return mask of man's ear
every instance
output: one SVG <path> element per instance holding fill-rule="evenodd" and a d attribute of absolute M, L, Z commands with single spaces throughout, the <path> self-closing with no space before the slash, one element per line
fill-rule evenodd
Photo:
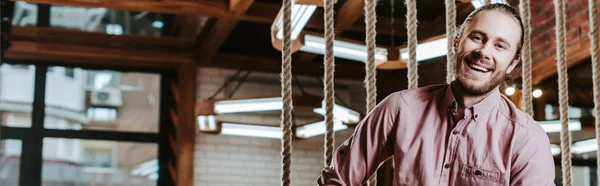
<path fill-rule="evenodd" d="M 520 61 L 521 59 L 521 55 L 519 54 L 515 59 L 514 58 L 512 62 L 511 60 L 511 64 L 508 67 L 506 73 L 508 74 L 512 72 L 516 66 Z"/>

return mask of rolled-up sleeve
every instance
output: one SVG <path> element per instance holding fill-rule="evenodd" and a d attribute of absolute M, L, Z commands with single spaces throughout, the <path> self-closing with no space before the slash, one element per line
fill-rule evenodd
<path fill-rule="evenodd" d="M 400 113 L 400 108 L 401 91 L 391 94 L 379 103 L 357 126 L 352 136 L 348 139 L 335 151 L 330 166 L 324 168 L 317 180 L 317 185 L 338 186 L 358 186 L 367 181 L 375 172 L 382 162 L 388 159 L 393 155 L 395 136 L 393 131 L 397 129 Z"/>
<path fill-rule="evenodd" d="M 554 162 L 548 137 L 545 132 L 538 123 L 531 119 L 527 123 L 527 128 L 521 132 L 520 140 L 518 142 L 517 148 L 513 157 L 513 163 L 511 173 L 510 185 L 513 186 L 527 185 L 554 186 L 555 170 Z"/>

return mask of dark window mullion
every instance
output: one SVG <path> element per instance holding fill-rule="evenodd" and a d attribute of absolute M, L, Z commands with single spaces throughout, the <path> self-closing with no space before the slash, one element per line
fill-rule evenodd
<path fill-rule="evenodd" d="M 47 66 L 41 65 L 35 67 L 34 95 L 32 115 L 32 123 L 30 135 L 28 135 L 24 138 L 21 159 L 21 165 L 19 177 L 19 184 L 22 186 L 37 186 L 41 185 L 42 171 L 42 155 L 43 141 L 42 132 L 44 124 L 45 110 L 45 102 L 46 76 Z"/>
<path fill-rule="evenodd" d="M 51 129 L 44 129 L 43 132 L 43 137 L 56 138 L 69 138 L 73 139 L 96 140 L 116 141 L 123 142 L 130 142 L 153 143 L 158 143 L 159 139 L 158 138 L 159 135 L 156 133 L 134 132 L 119 132 L 113 131 L 91 130 L 73 130 Z"/>

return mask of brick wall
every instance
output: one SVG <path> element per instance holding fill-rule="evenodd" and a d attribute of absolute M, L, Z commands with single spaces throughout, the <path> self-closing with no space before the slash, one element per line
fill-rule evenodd
<path fill-rule="evenodd" d="M 200 133 L 196 136 L 195 169 L 195 186 L 212 185 L 226 186 L 233 185 L 280 185 L 281 154 L 280 156 L 281 143 L 279 139 L 271 139 L 250 137 L 230 136 Z M 323 167 L 323 134 L 309 139 L 293 140 L 292 163 L 292 185 L 302 186 L 315 184 L 316 179 Z M 236 92 L 233 97 L 245 96 L 280 95 L 279 74 L 253 72 Z M 198 77 L 197 95 L 198 99 L 205 99 L 211 96 L 236 71 L 208 68 L 199 68 Z M 364 112 L 365 98 L 365 93 L 362 81 L 336 80 L 336 93 L 353 109 Z M 280 123 L 278 113 L 272 116 L 252 115 L 237 115 L 217 116 L 217 119 L 232 121 L 256 122 L 276 126 Z M 322 84 L 313 77 L 299 77 L 298 78 L 305 90 L 311 94 L 322 95 Z M 353 133 L 354 128 L 350 128 L 336 133 L 336 148 Z M 224 93 L 220 93 L 216 98 L 226 97 L 236 85 L 237 80 L 226 87 Z M 294 93 L 300 93 L 294 82 Z M 312 119 L 307 117 L 297 122 L 303 122 Z"/>
<path fill-rule="evenodd" d="M 553 1 L 549 0 L 531 0 L 531 23 L 532 27 L 531 35 L 533 52 L 532 53 L 532 57 L 534 61 L 538 61 L 555 53 L 556 49 L 555 20 L 555 10 Z M 567 0 L 566 10 L 567 12 L 565 17 L 566 23 L 566 38 L 569 45 L 581 40 L 582 39 L 587 37 L 590 30 L 589 23 L 588 0 Z M 596 8 L 600 11 L 600 5 Z"/>

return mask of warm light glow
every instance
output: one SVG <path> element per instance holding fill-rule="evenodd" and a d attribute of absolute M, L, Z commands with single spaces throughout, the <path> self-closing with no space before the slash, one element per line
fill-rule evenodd
<path fill-rule="evenodd" d="M 505 91 L 506 95 L 510 96 L 514 94 L 515 92 L 515 88 L 513 87 L 507 87 Z"/>
<path fill-rule="evenodd" d="M 336 40 L 333 48 L 334 52 L 334 56 L 337 57 L 356 61 L 367 62 L 367 49 L 365 45 Z M 299 50 L 307 52 L 324 55 L 325 51 L 325 39 L 322 37 L 310 35 L 305 35 L 305 45 Z M 387 49 L 383 48 L 376 48 L 375 55 L 375 60 L 378 62 L 383 62 L 387 61 Z"/>
<path fill-rule="evenodd" d="M 283 137 L 283 133 L 281 128 L 279 127 L 261 126 L 251 125 L 239 124 L 227 123 L 223 123 L 222 126 L 221 130 L 221 134 L 226 135 L 247 136 L 252 137 L 275 138 L 281 138 Z"/>
<path fill-rule="evenodd" d="M 214 107 L 214 111 L 219 114 L 235 113 L 252 112 L 268 111 L 281 110 L 283 107 L 282 97 L 275 97 L 273 98 L 261 98 L 255 99 L 235 100 L 217 101 Z"/>
<path fill-rule="evenodd" d="M 333 108 L 333 116 L 335 119 L 345 123 L 358 123 L 360 120 L 360 115 L 359 113 L 355 111 L 339 105 L 335 104 Z M 323 115 L 325 115 L 325 103 L 323 100 L 322 107 L 323 108 L 319 108 L 312 110 L 316 113 Z"/>
<path fill-rule="evenodd" d="M 542 94 L 543 93 L 542 90 L 538 89 L 537 89 L 535 90 L 534 90 L 532 94 L 534 98 L 539 98 Z"/>
<path fill-rule="evenodd" d="M 308 124 L 301 127 L 298 127 L 296 132 L 296 136 L 300 138 L 308 138 L 324 134 L 326 133 L 325 121 L 320 121 L 314 123 Z M 336 131 L 347 129 L 348 127 L 338 120 L 334 120 L 334 125 L 333 130 Z"/>
<path fill-rule="evenodd" d="M 416 52 L 417 56 L 416 59 L 417 61 L 421 61 L 447 55 L 448 46 L 447 45 L 447 38 L 444 38 L 432 41 L 431 41 L 424 43 L 418 44 L 416 48 Z M 408 48 L 405 48 L 400 50 L 401 54 L 401 59 L 404 60 L 408 60 L 409 58 Z"/>
<path fill-rule="evenodd" d="M 542 127 L 546 133 L 550 133 L 559 132 L 561 131 L 561 127 L 560 120 L 555 120 L 551 121 L 540 121 L 538 122 Z M 581 129 L 581 122 L 576 120 L 570 120 L 568 123 L 568 130 L 571 131 L 580 131 Z"/>
<path fill-rule="evenodd" d="M 296 40 L 298 36 L 305 26 L 317 7 L 316 5 L 293 4 L 292 8 L 291 21 L 291 29 L 292 27 L 291 38 L 292 40 Z M 283 14 L 281 11 L 278 17 L 277 16 L 277 21 L 275 27 L 278 31 L 277 30 L 276 38 L 283 41 Z"/>

